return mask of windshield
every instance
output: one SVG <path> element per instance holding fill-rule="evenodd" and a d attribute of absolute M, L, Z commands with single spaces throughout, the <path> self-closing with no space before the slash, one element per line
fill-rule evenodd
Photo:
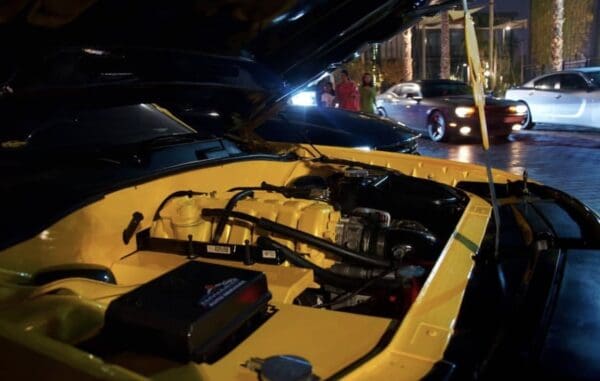
<path fill-rule="evenodd" d="M 146 141 L 165 136 L 184 135 L 196 133 L 195 131 L 178 120 L 167 111 L 154 104 L 139 104 L 115 106 L 109 107 L 93 107 L 70 109 L 39 109 L 34 112 L 29 108 L 15 108 L 11 110 L 3 110 L 2 130 L 0 132 L 0 149 L 28 148 L 32 149 L 55 150 L 72 148 L 85 149 L 118 146 Z"/>
<path fill-rule="evenodd" d="M 584 74 L 593 85 L 594 87 L 599 88 L 600 88 L 600 71 L 595 71 L 593 72 L 588 72 L 584 73 Z"/>
<path fill-rule="evenodd" d="M 422 87 L 422 92 L 424 97 L 434 97 L 451 96 L 468 95 L 472 95 L 472 90 L 470 86 L 464 83 L 456 82 L 444 82 L 436 83 L 430 82 L 432 83 L 423 83 L 421 87 Z"/>
<path fill-rule="evenodd" d="M 201 137 L 214 138 L 236 130 L 249 118 L 271 93 L 282 86 L 280 79 L 253 61 L 241 58 L 216 56 L 193 52 L 164 49 L 140 49 L 82 48 L 58 48 L 46 53 L 32 52 L 30 57 L 9 58 L 22 64 L 4 65 L 1 71 L 3 79 L 0 91 L 0 112 L 3 118 L 0 134 L 0 149 L 31 148 L 50 150 L 68 148 L 84 150 L 93 146 L 109 147 L 140 142 L 161 137 L 198 132 Z"/>

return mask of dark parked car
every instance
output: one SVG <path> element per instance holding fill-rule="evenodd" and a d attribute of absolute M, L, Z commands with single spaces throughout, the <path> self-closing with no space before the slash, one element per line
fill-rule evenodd
<path fill-rule="evenodd" d="M 256 132 L 265 139 L 274 141 L 298 143 L 308 142 L 321 145 L 350 147 L 364 149 L 408 153 L 416 152 L 419 134 L 400 123 L 390 119 L 368 114 L 351 112 L 344 110 L 330 108 L 316 107 L 289 106 L 273 118 L 257 128 Z"/>
<path fill-rule="evenodd" d="M 155 50 L 138 48 L 125 51 L 118 49 L 105 50 L 67 48 L 39 58 L 40 65 L 32 65 L 24 72 L 20 72 L 11 85 L 17 93 L 34 93 L 38 91 L 57 91 L 65 87 L 80 87 L 123 83 L 130 84 L 149 81 L 171 87 L 166 83 L 175 81 L 189 86 L 182 95 L 170 90 L 168 97 L 163 92 L 161 104 L 204 136 L 222 137 L 226 135 L 235 135 L 235 114 L 229 106 L 207 108 L 206 94 L 197 90 L 206 82 L 215 82 L 218 75 L 236 75 L 240 72 L 245 73 L 244 83 L 230 78 L 228 86 L 244 85 L 252 89 L 241 96 L 244 100 L 231 98 L 227 101 L 235 103 L 250 103 L 253 97 L 267 89 L 275 89 L 280 85 L 276 78 L 254 63 L 247 60 L 199 54 L 160 55 Z M 416 152 L 419 134 L 399 122 L 378 116 L 327 108 L 288 105 L 256 129 L 256 133 L 262 138 L 269 141 L 326 145 L 406 153 Z M 235 67 L 236 72 L 226 73 L 227 66 Z M 221 99 L 216 90 L 211 96 Z M 151 59 L 153 64 L 146 63 Z"/>
<path fill-rule="evenodd" d="M 264 139 L 270 141 L 292 143 L 306 143 L 322 145 L 349 147 L 367 150 L 378 150 L 405 153 L 416 153 L 418 139 L 420 135 L 399 122 L 373 115 L 329 108 L 297 106 L 288 105 L 281 111 L 261 125 L 256 128 L 255 132 Z M 214 122 L 210 113 L 195 111 L 189 108 L 183 110 L 171 105 L 169 109 L 191 126 L 205 131 L 207 126 Z M 216 135 L 220 135 L 224 131 L 217 128 L 212 132 Z"/>
<path fill-rule="evenodd" d="M 460 81 L 444 80 L 423 80 L 419 81 L 402 83 L 392 87 L 377 97 L 378 110 L 381 114 L 403 122 L 413 129 L 427 132 L 431 139 L 435 141 L 444 141 L 452 137 L 471 137 L 480 135 L 479 121 L 470 86 Z M 511 132 L 522 129 L 527 118 L 527 107 L 519 102 L 486 97 L 486 112 L 489 136 L 507 137 Z"/>

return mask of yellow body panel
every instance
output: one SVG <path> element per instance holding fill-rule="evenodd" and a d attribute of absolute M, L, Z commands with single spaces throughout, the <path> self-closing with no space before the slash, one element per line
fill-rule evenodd
<path fill-rule="evenodd" d="M 0 252 L 0 330 L 1 352 L 23 353 L 31 351 L 46 359 L 37 363 L 49 371 L 65 364 L 90 376 L 106 379 L 144 379 L 141 375 L 108 362 L 130 364 L 129 369 L 141 367 L 135 359 L 99 359 L 70 345 L 98 329 L 106 306 L 114 298 L 186 261 L 185 257 L 152 252 L 136 252 L 135 240 L 125 245 L 120 235 L 136 210 L 144 215 L 140 230 L 152 227 L 152 217 L 161 201 L 172 192 L 187 189 L 224 195 L 231 187 L 256 186 L 262 181 L 281 186 L 301 175 L 330 172 L 338 167 L 308 160 L 288 162 L 262 160 L 231 163 L 179 173 L 113 192 L 65 217 L 35 237 Z M 294 354 L 310 359 L 320 377 L 332 376 L 366 354 L 374 347 L 390 324 L 391 320 L 291 305 L 294 298 L 307 288 L 315 286 L 312 271 L 293 267 L 255 264 L 251 267 L 265 273 L 273 296 L 272 303 L 279 311 L 240 345 L 213 365 L 154 364 L 155 368 L 149 371 L 154 379 L 180 378 L 194 380 L 256 379 L 256 374 L 240 366 L 246 359 L 279 354 Z M 344 376 L 348 379 L 412 379 L 419 379 L 441 358 L 449 340 L 473 264 L 472 258 L 483 238 L 491 210 L 490 204 L 470 194 L 470 201 L 452 237 L 447 243 L 419 295 L 385 349 Z M 427 178 L 451 185 L 463 180 L 485 181 L 485 169 L 475 166 L 415 156 L 325 147 L 318 147 L 325 155 L 388 167 L 413 176 Z M 18 285 L 45 267 L 74 263 L 94 263 L 111 268 L 119 284 L 115 286 L 87 280 L 67 279 L 38 287 Z M 331 239 L 337 215 L 325 205 L 309 201 L 299 201 L 288 206 L 287 222 L 301 229 Z M 255 237 L 249 232 L 228 230 L 223 239 L 238 241 Z M 5 357 L 0 357 L 5 374 L 13 376 L 24 363 L 3 364 Z M 502 183 L 517 177 L 497 170 L 494 181 Z M 256 206 L 242 201 L 239 207 L 257 211 Z M 155 234 L 169 234 L 168 229 L 154 226 Z M 166 208 L 162 215 L 167 218 L 176 207 Z M 271 195 L 273 204 L 284 202 Z M 206 232 L 211 232 L 214 226 L 205 225 Z M 244 266 L 239 263 L 225 262 L 231 266 Z M 269 207 L 261 207 L 261 213 L 266 213 Z M 217 208 L 224 204 L 217 198 Z"/>

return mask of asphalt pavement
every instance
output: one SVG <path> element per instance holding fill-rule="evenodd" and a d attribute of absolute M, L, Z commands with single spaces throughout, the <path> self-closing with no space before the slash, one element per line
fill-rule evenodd
<path fill-rule="evenodd" d="M 530 178 L 570 193 L 600 213 L 600 129 L 590 129 L 566 126 L 536 125 L 533 130 L 522 131 L 511 135 L 508 141 L 493 141 L 491 147 L 491 158 L 493 167 L 521 175 L 526 168 Z M 478 142 L 457 141 L 449 143 L 435 143 L 423 137 L 419 143 L 419 152 L 424 155 L 471 163 L 484 164 L 483 150 Z"/>

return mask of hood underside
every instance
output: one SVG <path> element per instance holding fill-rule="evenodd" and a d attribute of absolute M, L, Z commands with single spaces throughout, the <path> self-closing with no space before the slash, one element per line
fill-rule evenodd
<path fill-rule="evenodd" d="M 292 0 L 273 2 L 253 2 L 244 0 L 212 1 L 187 0 L 174 2 L 154 0 L 139 1 L 93 0 L 68 1 L 30 0 L 7 0 L 0 5 L 0 43 L 13 55 L 26 56 L 38 50 L 56 46 L 109 46 L 166 47 L 253 58 L 276 72 L 292 87 L 299 85 L 332 65 L 341 62 L 367 42 L 380 41 L 413 24 L 422 16 L 456 4 L 457 0 L 376 0 L 367 2 L 362 0 L 333 1 L 325 0 Z"/>

